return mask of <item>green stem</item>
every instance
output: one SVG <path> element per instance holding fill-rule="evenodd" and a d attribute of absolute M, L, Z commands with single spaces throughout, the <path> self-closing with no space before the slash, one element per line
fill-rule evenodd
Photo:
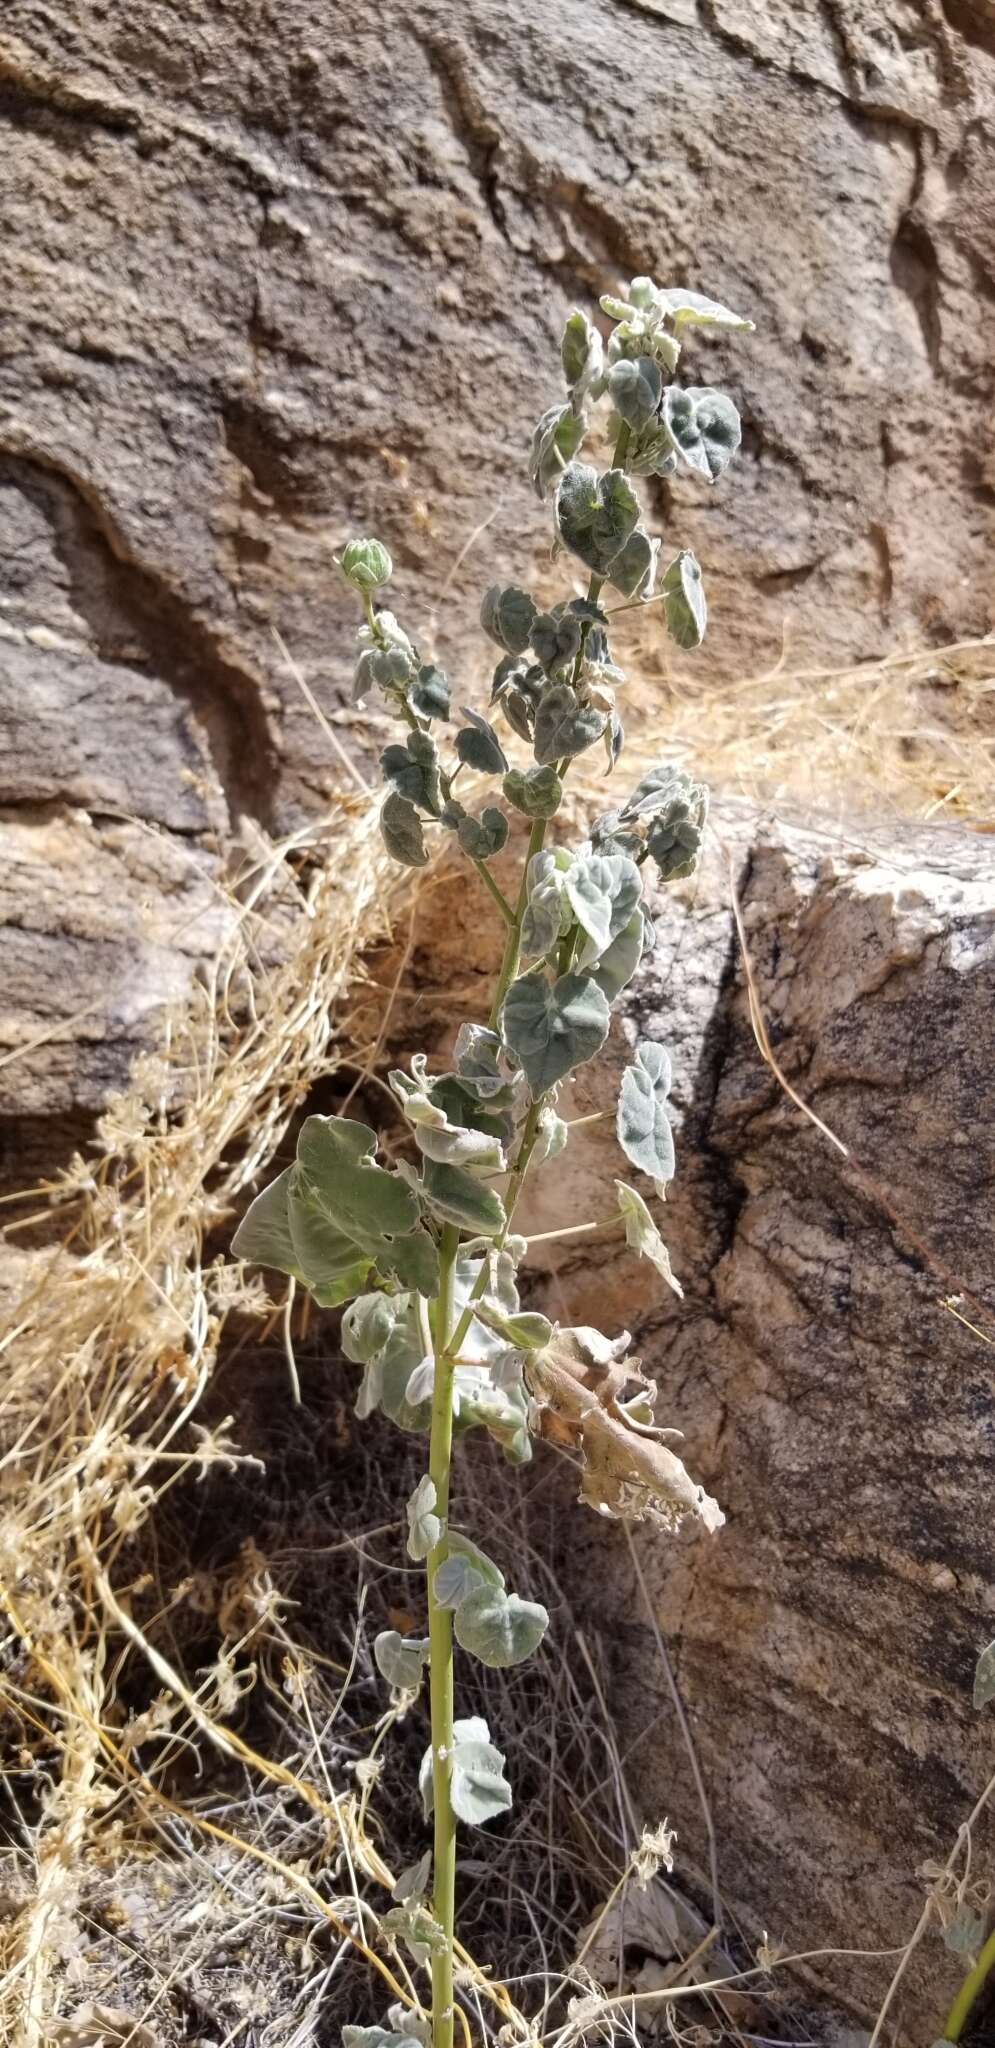
<path fill-rule="evenodd" d="M 505 922 L 511 927 L 516 926 L 516 914 L 483 861 L 471 857 L 473 866 L 495 902 Z"/>
<path fill-rule="evenodd" d="M 973 2007 L 995 1966 L 995 1931 L 993 1931 L 980 1952 L 977 1962 L 965 1978 L 951 2007 L 941 2037 L 945 2041 L 956 2042 L 960 2040 Z"/>
<path fill-rule="evenodd" d="M 449 1224 L 442 1231 L 440 1246 L 440 1284 L 436 1303 L 434 1337 L 435 1369 L 430 1444 L 429 1473 L 435 1488 L 435 1510 L 443 1523 L 440 1539 L 429 1555 L 427 1567 L 430 1650 L 430 1697 L 434 1823 L 434 1916 L 445 1932 L 445 1951 L 432 1959 L 432 2048 L 452 2048 L 454 2024 L 453 1989 L 456 1850 L 456 1821 L 450 1795 L 454 1741 L 454 1692 L 452 1614 L 436 1605 L 433 1592 L 434 1573 L 448 1555 L 448 1515 L 453 1426 L 454 1345 L 450 1342 L 454 1302 L 454 1276 L 459 1243 L 459 1229 Z"/>

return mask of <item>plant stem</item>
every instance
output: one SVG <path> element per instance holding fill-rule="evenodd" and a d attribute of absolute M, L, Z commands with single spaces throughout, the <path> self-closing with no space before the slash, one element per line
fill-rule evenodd
<path fill-rule="evenodd" d="M 436 1511 L 442 1522 L 442 1533 L 427 1562 L 430 1651 L 430 1700 L 434 1823 L 434 1874 L 433 1913 L 445 1933 L 445 1951 L 432 1959 L 432 2048 L 453 2048 L 453 1988 L 456 1846 L 456 1821 L 450 1798 L 454 1740 L 454 1695 L 452 1613 L 436 1606 L 433 1589 L 435 1571 L 449 1554 L 447 1529 L 453 1426 L 453 1383 L 455 1367 L 450 1352 L 454 1296 L 454 1277 L 459 1241 L 459 1229 L 449 1224 L 442 1231 L 440 1247 L 440 1283 L 435 1309 L 434 1347 L 435 1369 L 428 1473 L 435 1487 Z"/>
<path fill-rule="evenodd" d="M 504 921 L 511 927 L 516 926 L 516 914 L 483 861 L 472 858 L 472 864 L 495 902 Z"/>
<path fill-rule="evenodd" d="M 978 1957 L 977 1962 L 965 1978 L 952 2005 L 943 2030 L 942 2040 L 952 2042 L 960 2040 L 973 2007 L 995 1966 L 995 1931 L 988 1938 Z"/>

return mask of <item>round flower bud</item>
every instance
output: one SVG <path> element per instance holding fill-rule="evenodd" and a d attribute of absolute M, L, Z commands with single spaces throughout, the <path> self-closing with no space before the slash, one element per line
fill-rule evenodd
<path fill-rule="evenodd" d="M 361 538 L 349 542 L 343 551 L 340 565 L 347 580 L 360 592 L 369 593 L 386 583 L 392 575 L 392 562 L 389 552 L 381 542 L 372 538 Z"/>

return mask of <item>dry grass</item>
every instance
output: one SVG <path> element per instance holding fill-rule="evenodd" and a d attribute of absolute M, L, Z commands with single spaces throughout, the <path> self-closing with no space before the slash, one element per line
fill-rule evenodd
<path fill-rule="evenodd" d="M 425 1983 L 378 1936 L 377 1910 L 407 1849 L 406 1786 L 425 1732 L 419 1711 L 386 1714 L 369 1666 L 367 1619 L 418 1598 L 390 1523 L 409 1452 L 354 1445 L 347 1407 L 320 1377 L 321 1332 L 292 1298 L 274 1303 L 223 1256 L 233 1214 L 305 1102 L 371 1085 L 406 958 L 368 1043 L 348 1040 L 343 999 L 364 977 L 364 956 L 410 915 L 412 878 L 389 869 L 369 801 L 347 785 L 332 820 L 258 853 L 233 888 L 231 933 L 186 1013 L 169 1018 L 161 1054 L 140 1061 L 129 1094 L 107 1108 L 100 1148 L 27 1202 L 56 1241 L 13 1254 L 0 1426 L 5 1836 L 0 2038 L 30 2048 L 92 2036 L 237 2041 L 287 2048 L 335 2038 L 341 2020 L 380 2016 L 392 1997 L 416 2008 Z M 513 1826 L 465 1867 L 466 2004 L 472 2034 L 529 2038 L 528 2013 L 562 2041 L 567 1997 L 588 1987 L 562 1976 L 585 1918 L 629 1869 L 639 1836 L 597 1674 L 563 1611 L 536 1678 L 493 1681 L 483 1705 L 512 1747 L 520 1795 Z M 959 818 L 992 830 L 994 647 L 985 642 L 833 675 L 773 675 L 702 695 L 670 685 L 663 746 L 710 778 L 753 795 Z M 480 1528 L 494 1521 L 497 1550 L 513 1517 L 530 1589 L 559 1602 L 530 1488 L 478 1470 Z M 267 1388 L 269 1425 L 247 1430 L 243 1406 Z M 292 1371 L 308 1376 L 307 1421 L 289 1406 Z M 266 1434 L 267 1459 L 284 1496 L 252 1464 Z M 637 761 L 662 745 L 645 727 L 631 750 Z M 94 2002 L 120 2015 L 89 2023 Z"/>

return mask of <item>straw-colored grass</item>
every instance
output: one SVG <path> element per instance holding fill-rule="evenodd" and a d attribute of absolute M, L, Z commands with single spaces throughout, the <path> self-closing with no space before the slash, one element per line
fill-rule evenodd
<path fill-rule="evenodd" d="M 0 1594 L 6 1621 L 0 1659 L 8 1843 L 0 1900 L 3 1933 L 0 2038 L 24 2048 L 90 2038 L 175 2040 L 190 2024 L 191 1988 L 215 1951 L 246 1953 L 231 1979 L 224 2038 L 287 2048 L 334 2037 L 333 2018 L 375 2017 L 344 2009 L 338 1990 L 360 1957 L 373 2005 L 418 2004 L 425 1981 L 383 1944 L 377 1929 L 403 1824 L 394 1825 L 380 1777 L 395 1743 L 411 1763 L 411 1737 L 393 1712 L 376 1721 L 362 1622 L 340 1659 L 299 1636 L 281 1563 L 248 1543 L 222 1581 L 189 1557 L 189 1583 L 171 1583 L 161 1559 L 177 1557 L 174 1505 L 215 1469 L 248 1486 L 254 1445 L 209 1397 L 223 1355 L 278 1361 L 288 1405 L 296 1359 L 314 1337 L 304 1305 L 266 1292 L 224 1258 L 233 1216 L 313 1091 L 372 1075 L 404 990 L 405 948 L 393 984 L 372 1004 L 351 1002 L 370 950 L 407 926 L 416 881 L 393 870 L 380 845 L 373 803 L 346 780 L 332 816 L 277 846 L 259 845 L 232 885 L 230 934 L 184 1012 L 165 1019 L 161 1050 L 139 1061 L 129 1094 L 107 1106 L 99 1150 L 11 1207 L 0 1426 Z M 995 829 L 995 647 L 988 641 L 824 675 L 775 674 L 702 693 L 671 683 L 631 748 L 636 763 L 662 749 L 711 780 L 753 796 L 843 810 L 884 801 L 896 815 L 958 818 L 982 830 Z M 506 1861 L 494 1890 L 507 1939 L 532 1916 L 536 1981 L 507 1990 L 468 1959 L 464 1994 L 475 2036 L 503 2027 L 524 2041 L 579 1933 L 586 1896 L 608 1897 L 636 1850 L 620 1763 L 593 1664 L 579 1699 L 572 1666 L 549 1659 L 545 1702 L 570 1756 L 533 1755 L 537 1786 L 560 1775 L 593 1809 L 572 1844 L 550 1834 L 564 1805 L 535 1791 L 522 1813 L 520 1851 L 560 1869 L 544 1913 L 529 1895 L 510 1904 L 523 1867 Z M 366 1598 L 380 1598 L 394 1551 L 353 1528 L 338 1549 L 370 1563 Z M 268 1701 L 270 1742 L 260 1746 L 244 1707 L 250 1686 Z M 45 1214 L 51 1241 L 22 1251 L 18 1227 Z M 344 1027 L 373 1008 L 380 1022 L 357 1046 Z M 474 1941 L 487 1946 L 487 1898 L 468 1913 Z M 552 2036 L 568 2022 L 562 1997 L 545 2024 Z M 96 2000 L 119 2018 L 85 2017 Z M 536 1588 L 547 1569 L 533 1543 Z M 394 1494 L 378 1505 L 389 1530 Z M 490 1957 L 512 1979 L 516 1961 Z"/>

